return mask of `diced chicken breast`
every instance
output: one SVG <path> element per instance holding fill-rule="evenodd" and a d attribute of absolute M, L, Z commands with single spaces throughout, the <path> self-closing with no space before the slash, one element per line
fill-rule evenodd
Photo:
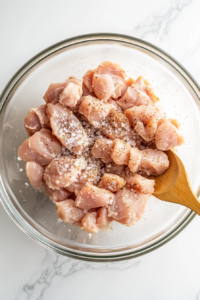
<path fill-rule="evenodd" d="M 83 81 L 85 85 L 91 93 L 92 91 L 93 93 L 93 85 L 92 87 L 93 76 L 95 72 L 95 68 L 94 70 L 88 70 L 83 77 Z"/>
<path fill-rule="evenodd" d="M 43 128 L 48 128 L 50 127 L 49 120 L 46 113 L 46 105 L 42 105 L 36 108 L 30 109 L 27 115 L 24 120 L 24 124 L 25 128 L 29 134 L 29 135 L 33 135 L 36 132 Z"/>
<path fill-rule="evenodd" d="M 69 107 L 75 107 L 82 96 L 82 81 L 75 78 L 71 78 L 66 81 L 66 85 L 59 97 L 59 102 L 63 105 Z"/>
<path fill-rule="evenodd" d="M 95 212 L 88 212 L 83 218 L 81 222 L 81 229 L 82 229 L 91 233 L 97 233 L 100 229 L 97 224 L 97 213 Z"/>
<path fill-rule="evenodd" d="M 128 166 L 132 173 L 135 173 L 139 171 L 137 170 L 139 170 L 142 157 L 142 152 L 138 149 L 136 147 L 132 147 L 130 151 L 130 155 L 129 159 Z"/>
<path fill-rule="evenodd" d="M 125 80 L 125 84 L 122 91 L 121 92 L 121 96 L 122 98 L 125 94 L 128 88 L 129 87 L 134 83 L 134 79 L 130 77 L 129 78 Z"/>
<path fill-rule="evenodd" d="M 96 223 L 99 228 L 103 228 L 109 224 L 111 220 L 108 216 L 108 212 L 106 207 L 104 207 L 100 208 L 97 212 L 97 216 Z"/>
<path fill-rule="evenodd" d="M 59 104 L 54 105 L 52 104 L 48 104 L 47 109 L 48 113 L 50 117 L 50 123 L 52 128 L 53 134 L 57 136 L 57 137 L 66 148 L 72 152 L 76 154 L 81 154 L 83 150 L 88 144 L 88 138 L 83 128 L 81 123 L 74 115 L 71 111 L 64 107 L 63 107 Z"/>
<path fill-rule="evenodd" d="M 125 168 L 125 165 L 118 165 L 114 163 L 107 163 L 105 167 L 106 173 L 116 174 L 117 175 L 122 176 Z"/>
<path fill-rule="evenodd" d="M 76 223 L 81 221 L 81 220 L 84 216 L 85 215 L 84 210 L 81 209 L 76 207 L 74 201 L 70 199 L 68 200 L 67 198 L 67 200 L 60 202 L 56 202 L 57 214 L 58 218 L 59 218 L 64 222 L 70 224 Z"/>
<path fill-rule="evenodd" d="M 126 181 L 121 177 L 117 175 L 112 174 L 104 173 L 98 186 L 99 188 L 103 188 L 109 190 L 114 193 L 118 191 L 123 188 L 126 183 Z"/>
<path fill-rule="evenodd" d="M 153 105 L 149 105 L 145 106 L 146 105 L 141 105 L 139 106 L 133 107 L 129 109 L 127 109 L 124 113 L 129 120 L 131 127 L 132 125 L 135 129 L 135 130 L 144 140 L 149 141 L 153 140 L 154 138 L 157 127 L 158 121 L 160 117 L 160 113 L 158 109 L 154 106 Z"/>
<path fill-rule="evenodd" d="M 72 183 L 73 183 L 78 175 L 79 172 L 83 169 L 84 165 L 84 160 L 82 159 L 76 159 L 69 157 L 62 156 L 64 157 L 57 158 L 51 161 L 51 163 L 46 167 L 44 175 L 44 178 L 48 186 L 53 189 L 58 189 L 62 188 L 67 187 Z"/>
<path fill-rule="evenodd" d="M 112 204 L 108 206 L 108 216 L 111 217 L 118 222 L 124 224 L 128 226 L 135 224 L 143 215 L 145 211 L 146 204 L 149 197 L 149 195 L 148 194 L 144 194 L 134 190 L 135 189 L 130 189 L 124 188 L 116 193 L 114 200 Z"/>
<path fill-rule="evenodd" d="M 44 99 L 47 104 L 49 103 L 53 103 L 55 104 L 59 102 L 59 99 L 60 95 L 63 91 L 66 85 L 66 82 L 62 83 L 54 83 L 50 84 L 50 85 L 47 90 L 43 98 L 44 98 Z"/>
<path fill-rule="evenodd" d="M 113 93 L 113 92 L 115 89 L 114 83 L 111 77 L 112 76 L 110 76 L 106 74 L 97 74 L 95 73 L 93 77 L 93 81 L 92 85 L 93 85 L 94 92 L 96 96 L 99 100 L 104 100 L 105 102 L 110 98 Z"/>
<path fill-rule="evenodd" d="M 152 175 L 157 176 L 163 174 L 169 167 L 169 160 L 167 156 L 164 152 L 156 150 L 150 149 L 140 151 L 142 152 L 142 156 L 140 164 L 140 170 L 144 171 L 147 175 Z"/>
<path fill-rule="evenodd" d="M 184 139 L 182 135 L 179 132 L 177 128 L 178 126 L 179 128 L 179 124 L 176 120 L 172 120 L 168 119 L 169 120 L 160 120 L 155 136 L 156 145 L 157 149 L 164 151 L 172 149 L 174 147 L 182 145 L 184 143 Z"/>
<path fill-rule="evenodd" d="M 99 74 L 108 74 L 112 76 L 117 76 L 125 80 L 126 76 L 126 74 L 124 70 L 122 69 L 118 63 L 114 63 L 110 61 L 103 61 L 98 67 L 96 72 Z"/>
<path fill-rule="evenodd" d="M 135 87 L 140 91 L 146 93 L 150 98 L 153 104 L 155 104 L 159 99 L 155 96 L 154 91 L 152 87 L 146 79 L 145 79 L 141 76 L 140 75 L 134 83 Z"/>
<path fill-rule="evenodd" d="M 36 162 L 27 162 L 26 165 L 26 173 L 32 187 L 37 190 L 40 190 L 44 183 L 43 178 L 44 173 L 44 169 L 41 165 Z"/>
<path fill-rule="evenodd" d="M 132 188 L 142 193 L 147 194 L 153 194 L 154 192 L 154 190 L 155 180 L 148 179 L 138 174 L 130 174 L 130 176 L 125 177 L 126 183 L 127 183 L 127 187 Z"/>
<path fill-rule="evenodd" d="M 96 179 L 99 172 L 99 166 L 90 160 L 88 163 L 88 164 L 81 172 L 77 177 L 75 181 L 67 187 L 68 190 L 75 193 L 76 195 L 87 183 L 93 184 L 93 183 Z"/>
<path fill-rule="evenodd" d="M 43 128 L 48 128 L 50 127 L 49 120 L 46 113 L 46 105 L 42 105 L 37 108 L 30 109 L 27 115 L 24 120 L 24 124 L 25 128 L 29 134 L 29 135 L 33 135 L 36 132 Z"/>
<path fill-rule="evenodd" d="M 126 78 L 125 73 L 118 64 L 110 62 L 111 61 L 108 61 L 104 62 L 98 67 L 93 76 L 93 80 L 92 85 L 95 93 L 98 99 L 106 101 L 111 97 L 115 99 L 116 99 L 121 96 L 121 93 L 124 87 L 125 83 L 124 79 Z"/>
<path fill-rule="evenodd" d="M 108 98 L 110 99 L 106 102 L 113 105 L 116 109 L 116 113 L 122 113 L 123 111 L 119 105 L 118 105 L 116 101 L 111 98 Z"/>
<path fill-rule="evenodd" d="M 114 198 L 114 194 L 107 190 L 99 188 L 93 185 L 89 184 L 88 184 L 84 186 L 78 194 L 78 195 L 75 201 L 76 206 L 77 206 L 84 209 L 89 209 L 96 208 L 109 205 L 110 204 L 111 204 Z"/>
<path fill-rule="evenodd" d="M 62 147 L 59 141 L 56 137 L 52 135 L 50 131 L 46 129 L 41 129 L 41 130 L 37 132 L 29 138 L 22 143 L 18 150 L 18 156 L 23 160 L 27 162 L 35 161 L 36 162 L 42 165 L 47 165 L 56 157 L 61 154 L 62 150 Z"/>
<path fill-rule="evenodd" d="M 127 90 L 124 95 L 124 96 L 120 98 L 117 102 L 120 107 L 124 110 L 131 108 L 135 106 L 146 105 L 152 104 L 152 102 L 149 96 L 144 91 L 140 91 L 137 87 L 137 85 L 135 81 L 131 86 L 127 88 Z"/>
<path fill-rule="evenodd" d="M 111 155 L 112 158 L 115 163 L 119 165 L 128 165 L 130 155 L 130 151 L 131 149 L 130 145 L 126 143 L 126 142 L 122 140 L 116 139 L 114 142 L 114 146 L 113 151 Z"/>
<path fill-rule="evenodd" d="M 95 127 L 100 128 L 102 123 L 110 113 L 115 113 L 116 109 L 115 108 L 112 104 L 104 103 L 100 101 L 94 97 L 90 96 L 86 96 L 82 101 L 79 107 L 79 113 L 80 113 L 85 116 L 88 121 Z"/>
<path fill-rule="evenodd" d="M 65 188 L 61 188 L 58 190 L 51 190 L 53 191 L 51 197 L 52 202 L 56 204 L 58 202 L 64 201 L 71 196 L 72 193 L 66 189 Z"/>
<path fill-rule="evenodd" d="M 111 140 L 103 138 L 104 139 L 98 139 L 95 143 L 91 151 L 91 153 L 95 158 L 99 158 L 105 163 L 111 162 L 114 160 L 111 158 L 111 154 L 113 150 L 114 144 L 115 143 Z"/>
<path fill-rule="evenodd" d="M 93 97 L 95 97 L 95 94 L 94 93 L 89 91 L 89 90 L 83 81 L 82 86 L 82 97 L 89 96 L 89 95 Z"/>
<path fill-rule="evenodd" d="M 30 136 L 34 134 L 35 132 L 39 131 L 42 127 L 40 123 L 39 119 L 37 115 L 33 109 L 30 109 L 24 120 L 24 126 Z"/>
<path fill-rule="evenodd" d="M 128 118 L 122 113 L 116 113 L 110 115 L 102 125 L 101 128 L 102 133 L 112 140 L 117 139 L 124 139 L 129 137 L 131 132 L 131 129 Z"/>

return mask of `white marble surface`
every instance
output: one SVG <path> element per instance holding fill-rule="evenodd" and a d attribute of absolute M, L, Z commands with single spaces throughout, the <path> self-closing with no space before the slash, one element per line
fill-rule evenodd
<path fill-rule="evenodd" d="M 200 299 L 200 282 L 199 278 L 200 262 L 200 218 L 196 217 L 184 231 L 166 245 L 147 255 L 124 262 L 98 264 L 79 261 L 60 256 L 41 247 L 24 234 L 11 220 L 0 205 L 0 300 L 26 300 L 77 299 L 81 298 L 90 300 L 109 299 L 166 300 L 170 299 L 177 300 Z M 30 58 L 37 53 L 52 44 L 72 36 L 94 32 L 105 32 L 122 33 L 142 38 L 158 46 L 168 52 L 183 64 L 200 84 L 200 19 L 199 15 L 200 7 L 200 0 L 139 0 L 103 0 L 99 1 L 91 0 L 42 0 L 17 0 L 0 0 L 0 92 L 14 73 Z"/>

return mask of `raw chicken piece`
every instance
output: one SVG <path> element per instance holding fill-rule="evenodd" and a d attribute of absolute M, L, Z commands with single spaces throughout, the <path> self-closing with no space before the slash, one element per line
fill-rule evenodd
<path fill-rule="evenodd" d="M 67 200 L 60 202 L 56 202 L 57 214 L 58 218 L 62 219 L 63 222 L 71 224 L 76 223 L 81 221 L 85 214 L 84 210 L 81 209 L 76 207 L 74 201 L 70 199 L 68 200 L 67 198 Z"/>
<path fill-rule="evenodd" d="M 22 143 L 18 150 L 18 156 L 23 160 L 27 162 L 35 161 L 42 165 L 47 165 L 56 157 L 61 154 L 62 150 L 62 147 L 59 141 L 56 137 L 52 135 L 50 131 L 46 129 L 41 129 L 41 130 L 37 132 Z"/>
<path fill-rule="evenodd" d="M 125 165 L 118 165 L 114 163 L 107 163 L 105 167 L 106 173 L 109 173 L 118 175 L 122 176 L 123 173 L 125 168 Z"/>
<path fill-rule="evenodd" d="M 113 151 L 111 155 L 112 158 L 115 163 L 119 165 L 128 165 L 130 154 L 131 147 L 126 142 L 122 140 L 116 139 L 114 142 L 114 146 Z"/>
<path fill-rule="evenodd" d="M 106 101 L 111 97 L 115 99 L 116 99 L 121 96 L 121 93 L 123 89 L 125 84 L 124 80 L 126 76 L 125 77 L 125 73 L 117 63 L 113 63 L 109 61 L 105 61 L 107 62 L 104 62 L 98 67 L 93 76 L 93 80 L 92 85 L 95 93 L 98 99 Z"/>
<path fill-rule="evenodd" d="M 110 61 L 103 61 L 98 67 L 96 73 L 101 74 L 107 74 L 111 76 L 117 76 L 125 80 L 126 76 L 126 74 L 124 70 L 122 69 L 118 63 L 114 63 Z"/>
<path fill-rule="evenodd" d="M 42 105 L 37 108 L 30 109 L 27 115 L 24 120 L 24 124 L 25 128 L 29 134 L 29 135 L 33 135 L 36 132 L 43 128 L 49 128 L 50 126 L 48 118 L 46 112 L 46 105 Z"/>
<path fill-rule="evenodd" d="M 78 194 L 78 195 L 75 201 L 76 206 L 77 206 L 84 209 L 88 209 L 97 208 L 102 206 L 106 206 L 112 203 L 114 198 L 114 194 L 107 190 L 99 188 L 93 185 L 89 184 L 88 184 L 84 186 Z"/>
<path fill-rule="evenodd" d="M 119 105 L 118 105 L 116 101 L 111 98 L 108 98 L 110 99 L 106 102 L 113 105 L 116 109 L 116 113 L 122 113 L 123 111 Z"/>
<path fill-rule="evenodd" d="M 101 128 L 102 133 L 112 140 L 117 139 L 124 139 L 129 137 L 131 132 L 131 129 L 128 118 L 122 113 L 114 113 L 116 114 L 111 114 L 102 125 Z"/>
<path fill-rule="evenodd" d="M 83 81 L 85 85 L 91 93 L 92 91 L 93 93 L 93 85 L 92 87 L 93 76 L 95 72 L 95 68 L 94 70 L 88 70 L 83 77 Z"/>
<path fill-rule="evenodd" d="M 134 85 L 137 89 L 138 90 L 147 94 L 150 98 L 153 104 L 154 104 L 159 100 L 155 95 L 152 87 L 147 80 L 146 80 L 141 76 L 140 75 L 134 83 Z"/>
<path fill-rule="evenodd" d="M 126 181 L 121 177 L 117 175 L 112 174 L 104 173 L 98 186 L 99 188 L 103 188 L 109 190 L 114 193 L 123 188 L 126 183 Z"/>
<path fill-rule="evenodd" d="M 179 124 L 176 120 L 172 120 L 168 119 L 169 120 L 163 119 L 159 121 L 157 130 L 155 136 L 156 145 L 157 149 L 164 151 L 172 149 L 174 147 L 182 145 L 184 143 L 184 139 L 182 135 L 179 133 L 178 129 L 180 125 Z"/>
<path fill-rule="evenodd" d="M 66 82 L 62 83 L 54 83 L 50 84 L 50 85 L 47 90 L 43 98 L 44 98 L 44 99 L 47 104 L 49 103 L 53 103 L 55 104 L 59 102 L 59 98 L 61 93 L 62 93 L 64 88 L 65 88 L 66 84 Z"/>
<path fill-rule="evenodd" d="M 90 96 L 95 97 L 95 94 L 94 93 L 89 91 L 89 90 L 83 81 L 82 85 L 82 89 L 83 93 L 82 91 L 82 97 L 90 95 Z"/>
<path fill-rule="evenodd" d="M 111 104 L 104 103 L 100 101 L 94 97 L 90 96 L 86 96 L 82 101 L 79 107 L 79 113 L 80 113 L 85 116 L 88 121 L 95 127 L 100 128 L 102 123 L 102 121 L 104 121 L 108 115 L 112 113 L 114 114 L 116 111 L 115 107 Z"/>
<path fill-rule="evenodd" d="M 77 177 L 75 181 L 67 187 L 68 190 L 75 193 L 76 195 L 87 183 L 93 184 L 93 183 L 96 179 L 100 169 L 98 164 L 92 161 L 92 159 L 90 159 L 89 161 L 88 159 L 88 164 L 81 172 Z"/>
<path fill-rule="evenodd" d="M 152 104 L 152 102 L 150 98 L 147 94 L 145 90 L 139 88 L 141 87 L 138 84 L 138 79 L 129 87 L 128 87 L 123 97 L 121 98 L 117 101 L 118 105 L 120 105 L 123 110 L 125 110 L 131 108 L 135 106 L 146 105 Z"/>
<path fill-rule="evenodd" d="M 111 77 L 112 76 L 110 76 L 106 74 L 97 74 L 95 73 L 93 77 L 93 86 L 94 92 L 96 96 L 99 100 L 104 100 L 105 102 L 110 98 L 113 93 L 115 89 L 114 83 Z"/>
<path fill-rule="evenodd" d="M 75 107 L 80 99 L 82 95 L 82 81 L 75 78 L 71 78 L 66 81 L 66 85 L 59 97 L 59 101 L 62 105 L 70 107 Z"/>
<path fill-rule="evenodd" d="M 69 157 L 62 156 L 64 157 L 56 158 L 50 162 L 51 163 L 46 167 L 44 175 L 44 178 L 48 186 L 53 189 L 57 189 L 57 190 L 64 187 L 68 187 L 70 184 L 74 182 L 79 172 L 83 169 L 84 165 L 84 160 L 82 159 L 76 159 Z"/>
<path fill-rule="evenodd" d="M 74 115 L 70 110 L 64 107 L 63 107 L 59 104 L 54 105 L 52 104 L 48 104 L 47 109 L 50 119 L 50 123 L 52 128 L 53 134 L 57 136 L 57 137 L 66 148 L 72 152 L 79 155 L 88 144 L 88 138 L 83 128 L 81 123 Z"/>
<path fill-rule="evenodd" d="M 130 77 L 131 78 L 129 78 L 125 80 L 125 84 L 122 91 L 121 92 L 121 96 L 122 98 L 125 94 L 128 88 L 134 83 L 134 79 Z"/>
<path fill-rule="evenodd" d="M 99 228 L 102 228 L 106 226 L 110 223 L 111 219 L 108 216 L 108 212 L 106 207 L 104 207 L 100 208 L 97 212 L 97 216 L 96 223 Z"/>
<path fill-rule="evenodd" d="M 118 222 L 124 224 L 128 226 L 135 224 L 143 215 L 145 211 L 146 204 L 149 197 L 149 195 L 141 193 L 133 189 L 129 189 L 125 188 L 116 193 L 114 200 L 112 204 L 108 206 L 108 216 L 111 217 Z"/>
<path fill-rule="evenodd" d="M 127 109 L 124 113 L 129 120 L 131 126 L 133 126 L 135 130 L 144 140 L 149 141 L 153 140 L 154 138 L 157 127 L 158 121 L 161 115 L 160 114 L 159 109 L 152 105 L 141 105 L 139 106 L 133 107 L 129 109 Z"/>
<path fill-rule="evenodd" d="M 108 139 L 102 138 L 104 139 L 98 139 L 95 143 L 91 151 L 91 153 L 95 158 L 99 158 L 105 163 L 111 162 L 114 160 L 111 158 L 111 154 L 113 150 L 114 144 L 114 142 Z"/>
<path fill-rule="evenodd" d="M 65 189 L 66 188 L 62 188 L 58 190 L 53 190 L 53 192 L 51 198 L 52 202 L 55 203 L 59 202 L 64 201 L 71 196 L 72 193 Z"/>
<path fill-rule="evenodd" d="M 91 233 L 97 233 L 100 229 L 97 224 L 97 213 L 95 212 L 88 212 L 83 218 L 81 222 L 81 229 L 82 229 Z"/>
<path fill-rule="evenodd" d="M 43 182 L 44 169 L 41 165 L 36 162 L 27 162 L 26 165 L 26 174 L 29 179 L 31 185 L 34 189 L 39 190 L 40 190 L 43 185 L 44 181 Z"/>
<path fill-rule="evenodd" d="M 140 164 L 140 170 L 144 171 L 147 175 L 152 175 L 157 176 L 162 174 L 169 168 L 169 164 L 170 164 L 167 156 L 164 152 L 156 150 L 150 149 L 140 151 L 142 152 L 142 156 Z"/>
<path fill-rule="evenodd" d="M 72 199 L 73 195 L 71 192 L 64 188 L 61 188 L 58 190 L 51 189 L 46 183 L 44 183 L 45 189 L 45 191 L 47 195 L 51 199 L 53 203 L 60 202 L 66 200 L 70 195 L 70 199 Z"/>
<path fill-rule="evenodd" d="M 138 170 L 139 170 L 142 157 L 142 152 L 138 149 L 136 147 L 132 147 L 130 151 L 130 155 L 129 159 L 128 166 L 132 173 L 138 172 Z"/>
<path fill-rule="evenodd" d="M 153 180 L 148 179 L 138 174 L 132 174 L 134 173 L 130 174 L 128 175 L 130 176 L 125 177 L 126 183 L 127 183 L 127 187 L 132 188 L 142 193 L 147 194 L 152 194 L 154 193 L 154 189 L 155 181 Z"/>

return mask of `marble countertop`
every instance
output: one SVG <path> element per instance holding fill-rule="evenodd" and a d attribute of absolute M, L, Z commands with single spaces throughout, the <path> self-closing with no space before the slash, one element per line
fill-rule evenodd
<path fill-rule="evenodd" d="M 200 240 L 199 236 L 200 218 L 196 217 L 176 238 L 160 248 L 144 256 L 127 261 L 101 264 L 80 261 L 61 256 L 45 249 L 33 241 L 12 222 L 0 204 L 0 300 L 21 300 L 82 299 L 93 300 L 107 299 L 168 300 L 177 300 L 200 299 L 200 282 L 199 278 L 200 262 Z M 1 0 L 0 8 L 0 93 L 13 74 L 29 59 L 34 55 L 45 48 L 61 40 L 77 35 L 95 32 L 108 32 L 128 34 L 148 41 L 165 50 L 179 61 L 195 78 L 200 84 L 200 19 L 199 15 L 200 7 L 200 0 L 139 0 L 103 0 L 99 1 L 89 0 L 56 0 L 33 0 Z M 104 291 L 102 296 L 102 286 Z"/>

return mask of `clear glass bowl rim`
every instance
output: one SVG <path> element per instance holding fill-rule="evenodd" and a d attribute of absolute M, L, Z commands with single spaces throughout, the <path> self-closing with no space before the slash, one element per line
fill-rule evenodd
<path fill-rule="evenodd" d="M 92 34 L 80 35 L 59 42 L 45 49 L 36 55 L 23 65 L 14 75 L 7 84 L 1 94 L 0 99 L 0 115 L 4 105 L 13 89 L 23 76 L 34 66 L 40 61 L 58 51 L 69 46 L 81 44 L 87 42 L 98 41 L 104 41 L 123 42 L 132 45 L 138 46 L 147 50 L 168 63 L 184 78 L 193 90 L 193 91 L 197 96 L 200 102 L 200 92 L 198 83 L 195 80 L 184 67 L 168 54 L 159 48 L 148 42 L 131 36 L 121 34 L 107 33 L 96 33 Z M 46 248 L 54 251 L 57 253 L 70 257 L 87 261 L 100 262 L 104 262 L 119 261 L 129 259 L 143 255 L 156 249 L 168 242 L 184 229 L 196 215 L 193 211 L 190 211 L 183 221 L 180 223 L 163 238 L 158 239 L 156 242 L 139 250 L 128 251 L 126 254 L 122 251 L 117 253 L 115 252 L 107 254 L 103 253 L 98 255 L 90 252 L 86 254 L 82 251 L 73 251 L 73 249 L 64 249 L 41 234 L 26 221 L 22 216 L 18 214 L 14 206 L 5 197 L 2 180 L 0 175 L 0 200 L 4 208 L 13 221 L 16 223 L 21 230 L 38 243 L 42 245 Z"/>

